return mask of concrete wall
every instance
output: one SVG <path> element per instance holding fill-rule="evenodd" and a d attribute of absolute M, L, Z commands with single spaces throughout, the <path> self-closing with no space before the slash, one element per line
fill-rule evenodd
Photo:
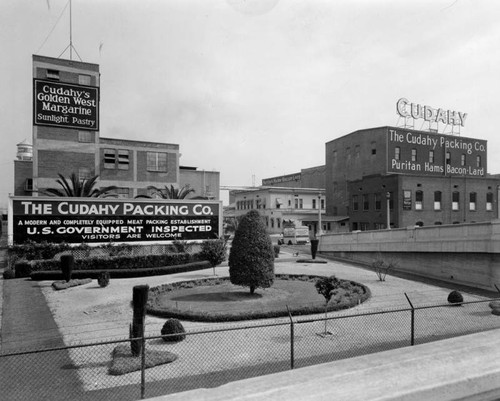
<path fill-rule="evenodd" d="M 319 252 L 331 256 L 370 265 L 376 258 L 397 263 L 397 269 L 403 271 L 422 276 L 429 277 L 490 290 L 494 290 L 494 284 L 500 287 L 500 219 L 490 222 L 469 224 L 398 229 L 323 235 L 320 240 Z"/>

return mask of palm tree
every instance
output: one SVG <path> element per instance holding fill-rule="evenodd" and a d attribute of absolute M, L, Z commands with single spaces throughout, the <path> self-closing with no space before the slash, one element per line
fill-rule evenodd
<path fill-rule="evenodd" d="M 116 190 L 117 186 L 109 186 L 101 188 L 94 188 L 99 175 L 86 179 L 80 180 L 76 174 L 72 173 L 68 180 L 62 174 L 58 174 L 60 178 L 56 181 L 62 188 L 62 190 L 57 188 L 46 188 L 43 192 L 51 196 L 68 197 L 90 197 L 94 198 L 115 196 L 117 195 L 109 192 Z"/>
<path fill-rule="evenodd" d="M 194 193 L 195 191 L 194 189 L 189 187 L 189 185 L 184 185 L 181 189 L 175 188 L 172 184 L 169 188 L 166 184 L 164 189 L 159 189 L 154 186 L 148 186 L 148 190 L 153 191 L 152 196 L 146 195 L 139 195 L 135 198 L 150 198 L 155 197 L 163 199 L 185 199 L 190 193 Z"/>

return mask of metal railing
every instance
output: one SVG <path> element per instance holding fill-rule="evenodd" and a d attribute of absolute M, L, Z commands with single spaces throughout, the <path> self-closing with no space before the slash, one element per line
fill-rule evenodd
<path fill-rule="evenodd" d="M 294 316 L 289 312 L 288 317 L 272 320 L 248 322 L 226 326 L 212 324 L 210 329 L 186 332 L 184 341 L 166 342 L 167 336 L 147 335 L 158 329 L 158 324 L 146 325 L 146 337 L 141 337 L 144 351 L 139 358 L 130 356 L 130 339 L 125 339 L 67 346 L 40 350 L 23 351 L 0 355 L 0 384 L 2 399 L 9 400 L 71 399 L 76 400 L 132 400 L 180 392 L 198 388 L 215 387 L 228 382 L 328 362 L 489 330 L 500 328 L 500 317 L 492 314 L 488 303 L 494 299 L 484 299 L 462 303 L 459 307 L 448 304 L 414 306 L 409 296 L 405 293 L 409 307 L 350 314 L 348 310 L 331 313 L 325 317 L 313 316 Z"/>

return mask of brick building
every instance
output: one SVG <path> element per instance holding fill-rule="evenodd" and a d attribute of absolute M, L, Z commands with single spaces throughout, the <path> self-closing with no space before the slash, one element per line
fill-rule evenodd
<path fill-rule="evenodd" d="M 42 195 L 45 188 L 59 187 L 56 181 L 59 173 L 66 177 L 74 173 L 81 179 L 99 175 L 98 187 L 116 186 L 118 197 L 130 198 L 148 193 L 148 186 L 155 186 L 161 188 L 172 185 L 177 188 L 188 185 L 196 191 L 191 196 L 199 196 L 219 200 L 220 173 L 213 171 L 199 171 L 194 167 L 184 167 L 179 164 L 179 145 L 175 144 L 118 139 L 101 137 L 99 130 L 100 73 L 98 65 L 89 63 L 33 55 L 33 138 L 31 159 L 25 155 L 26 142 L 18 145 L 18 157 L 15 161 L 15 182 L 14 195 L 22 196 L 31 195 Z"/>
<path fill-rule="evenodd" d="M 326 143 L 326 195 L 327 215 L 348 215 L 351 230 L 373 230 L 391 227 L 399 227 L 465 223 L 490 221 L 498 217 L 498 199 L 499 177 L 487 174 L 487 144 L 484 140 L 397 127 L 385 127 L 360 130 Z"/>

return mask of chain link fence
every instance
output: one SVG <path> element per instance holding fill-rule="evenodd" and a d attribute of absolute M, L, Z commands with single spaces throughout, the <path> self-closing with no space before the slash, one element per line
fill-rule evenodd
<path fill-rule="evenodd" d="M 0 386 L 4 400 L 135 400 L 206 387 L 214 387 L 233 381 L 413 345 L 488 330 L 500 328 L 500 316 L 493 315 L 489 306 L 490 299 L 462 303 L 460 306 L 441 305 L 423 305 L 415 307 L 408 296 L 409 307 L 352 314 L 346 311 L 331 313 L 325 317 L 318 315 L 311 317 L 303 316 L 251 322 L 229 326 L 213 325 L 211 329 L 187 332 L 183 341 L 167 342 L 160 336 L 148 336 L 140 339 L 145 350 L 138 358 L 130 356 L 130 339 L 126 339 L 32 351 L 19 352 L 0 355 Z"/>

